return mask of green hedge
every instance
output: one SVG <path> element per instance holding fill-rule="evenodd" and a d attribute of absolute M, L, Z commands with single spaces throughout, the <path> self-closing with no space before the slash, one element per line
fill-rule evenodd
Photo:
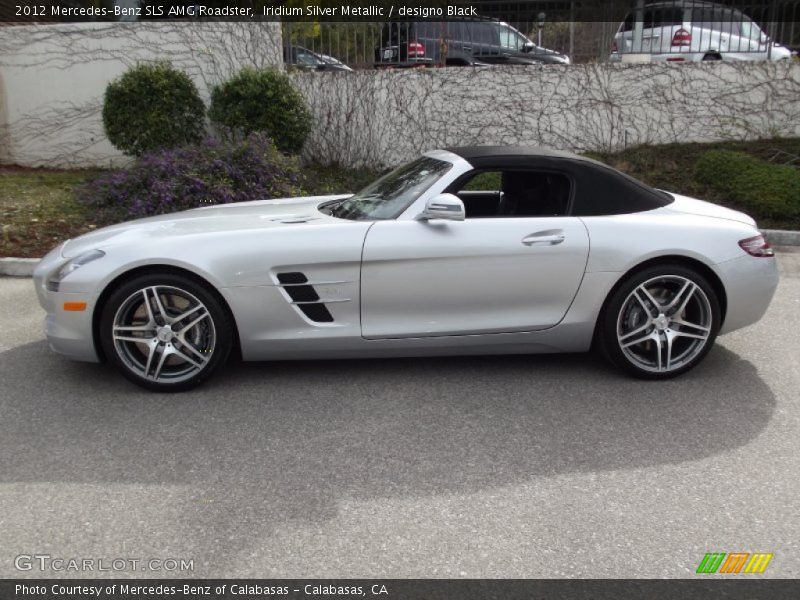
<path fill-rule="evenodd" d="M 147 152 L 176 147 L 198 142 L 203 138 L 205 107 L 194 84 L 186 74 L 175 69 L 167 61 L 150 64 L 138 64 L 108 85 L 105 94 L 102 116 L 105 132 L 111 143 L 125 154 L 139 156 Z"/>
<path fill-rule="evenodd" d="M 756 218 L 785 219 L 800 219 L 800 170 L 790 166 L 778 165 L 760 160 L 744 153 L 721 150 L 707 151 L 698 161 L 695 174 L 696 181 L 708 186 Z"/>
<path fill-rule="evenodd" d="M 286 74 L 272 69 L 260 70 L 245 68 L 229 81 L 213 88 L 209 112 L 210 121 L 237 135 L 247 135 L 253 132 L 263 132 L 270 136 L 279 150 L 285 153 L 296 153 L 300 151 L 311 129 L 312 117 L 304 98 Z"/>

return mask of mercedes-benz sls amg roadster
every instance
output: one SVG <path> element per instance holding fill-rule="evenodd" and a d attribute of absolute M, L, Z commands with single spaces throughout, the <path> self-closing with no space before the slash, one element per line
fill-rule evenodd
<path fill-rule="evenodd" d="M 531 148 L 485 146 L 433 150 L 385 175 L 356 194 L 258 201 L 211 206 L 114 225 L 65 242 L 42 259 L 33 276 L 39 300 L 47 313 L 45 331 L 52 349 L 77 360 L 110 362 L 133 382 L 158 391 L 185 390 L 205 380 L 234 353 L 248 360 L 577 352 L 598 348 L 611 362 L 636 376 L 658 380 L 684 373 L 702 361 L 719 334 L 746 327 L 763 317 L 779 281 L 773 252 L 748 215 L 706 202 L 654 189 L 599 162 L 562 152 Z"/>

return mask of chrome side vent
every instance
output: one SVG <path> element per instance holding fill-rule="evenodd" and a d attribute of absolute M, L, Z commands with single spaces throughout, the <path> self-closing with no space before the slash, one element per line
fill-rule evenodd
<path fill-rule="evenodd" d="M 287 272 L 276 275 L 279 283 L 291 300 L 293 305 L 310 320 L 316 322 L 325 323 L 334 322 L 333 317 L 313 286 L 309 283 L 307 278 L 303 273 L 297 272 Z"/>

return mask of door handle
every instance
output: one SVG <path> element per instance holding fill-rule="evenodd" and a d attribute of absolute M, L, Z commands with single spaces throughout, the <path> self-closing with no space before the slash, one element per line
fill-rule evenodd
<path fill-rule="evenodd" d="M 530 234 L 522 239 L 522 244 L 529 246 L 538 245 L 556 245 L 564 242 L 565 236 L 562 230 L 547 230 Z"/>

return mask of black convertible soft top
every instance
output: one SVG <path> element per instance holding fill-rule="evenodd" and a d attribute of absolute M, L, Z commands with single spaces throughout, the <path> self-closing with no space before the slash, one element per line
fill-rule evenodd
<path fill-rule="evenodd" d="M 568 152 L 539 147 L 513 146 L 466 146 L 445 148 L 445 150 L 464 158 L 477 170 L 515 170 L 532 169 L 562 172 L 572 180 L 574 187 L 569 215 L 574 216 L 592 216 L 625 214 L 652 210 L 674 202 L 671 196 L 596 160 Z"/>
<path fill-rule="evenodd" d="M 456 154 L 467 160 L 485 157 L 512 156 L 549 157 L 564 158 L 578 160 L 591 160 L 572 153 L 543 147 L 521 146 L 489 146 L 478 145 L 474 146 L 466 146 L 445 148 L 446 151 Z"/>

